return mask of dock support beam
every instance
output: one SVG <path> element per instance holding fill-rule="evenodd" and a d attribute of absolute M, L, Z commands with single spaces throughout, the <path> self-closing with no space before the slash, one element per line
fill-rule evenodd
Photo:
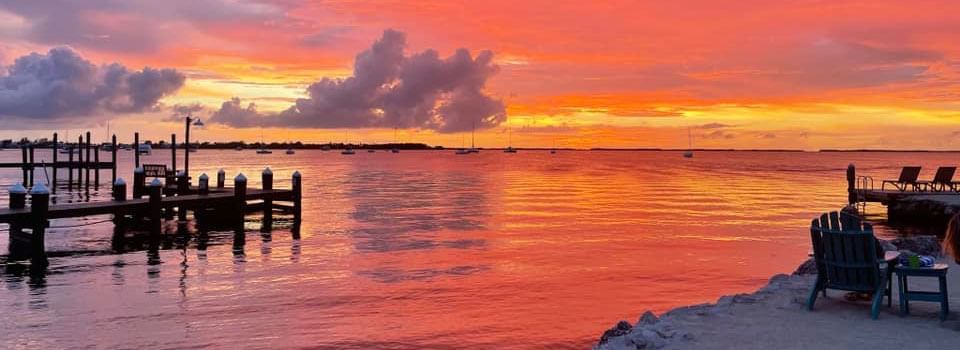
<path fill-rule="evenodd" d="M 858 202 L 856 187 L 856 170 L 854 164 L 850 163 L 848 166 L 846 173 L 848 188 L 848 203 L 852 205 Z"/>
<path fill-rule="evenodd" d="M 217 175 L 217 183 L 216 185 L 218 189 L 223 189 L 225 186 L 225 172 L 222 168 L 218 170 Z"/>
<path fill-rule="evenodd" d="M 58 173 L 58 159 L 59 147 L 58 134 L 55 132 L 53 135 L 52 157 L 52 164 L 53 162 L 52 171 L 52 180 L 50 184 L 52 193 L 56 193 L 57 189 L 58 181 L 57 177 Z"/>
<path fill-rule="evenodd" d="M 299 240 L 301 237 L 300 233 L 301 229 L 302 207 L 302 179 L 301 174 L 298 170 L 293 173 L 292 182 L 293 212 L 294 217 L 292 229 L 291 228 L 293 239 Z"/>
<path fill-rule="evenodd" d="M 237 175 L 234 181 L 234 192 L 236 205 L 234 236 L 234 249 L 241 248 L 245 245 L 245 215 L 247 178 L 241 173 Z"/>
<path fill-rule="evenodd" d="M 263 201 L 263 217 L 260 232 L 266 234 L 270 233 L 272 231 L 273 223 L 273 200 L 267 196 Z M 269 191 L 273 189 L 273 174 L 270 168 L 268 167 L 262 171 L 262 189 L 265 191 Z"/>
<path fill-rule="evenodd" d="M 111 140 L 111 183 L 116 182 L 117 178 L 117 155 L 118 149 L 117 138 L 115 134 L 113 134 Z"/>
<path fill-rule="evenodd" d="M 17 260 L 21 259 L 25 256 L 25 252 L 29 251 L 28 239 L 24 235 L 23 230 L 24 222 L 16 220 L 9 223 L 9 242 L 8 246 L 9 252 L 9 260 Z M 24 209 L 26 205 L 27 189 L 21 184 L 17 183 L 9 188 L 9 209 Z"/>
<path fill-rule="evenodd" d="M 91 151 L 91 134 L 88 130 L 86 133 L 85 154 L 86 152 L 85 158 L 84 158 L 86 162 L 84 170 L 85 175 L 84 186 L 86 192 L 89 193 L 90 185 L 90 173 Z"/>
<path fill-rule="evenodd" d="M 150 237 L 149 237 L 151 249 L 157 249 L 159 246 L 162 229 L 162 218 L 161 214 L 162 208 L 161 202 L 163 185 L 158 179 L 154 179 L 149 186 L 149 217 Z"/>
<path fill-rule="evenodd" d="M 41 183 L 34 186 L 30 191 L 31 199 L 31 213 L 30 218 L 32 231 L 31 238 L 32 253 L 31 256 L 31 265 L 39 268 L 44 269 L 49 265 L 45 250 L 45 230 L 48 225 L 48 216 L 50 193 L 48 189 Z"/>
<path fill-rule="evenodd" d="M 182 171 L 177 174 L 176 182 L 177 186 L 177 196 L 182 196 L 188 194 L 189 190 L 188 185 L 188 179 L 186 173 Z M 183 206 L 179 206 L 177 209 L 178 221 L 185 222 L 187 218 L 186 219 L 187 209 Z"/>
<path fill-rule="evenodd" d="M 113 215 L 114 229 L 112 239 L 112 246 L 115 251 L 123 251 L 126 226 L 126 213 L 122 210 L 117 210 Z M 113 182 L 112 195 L 114 201 L 126 201 L 126 183 L 122 178 L 118 178 Z"/>
<path fill-rule="evenodd" d="M 139 147 L 140 143 L 139 138 L 139 132 L 135 132 L 134 137 L 134 141 L 133 150 L 135 155 L 134 158 L 135 163 L 133 167 L 138 168 L 140 167 L 140 152 Z"/>
<path fill-rule="evenodd" d="M 94 154 L 94 166 L 95 164 L 94 173 L 94 187 L 99 189 L 100 179 L 100 156 L 101 145 L 95 145 L 93 150 Z"/>

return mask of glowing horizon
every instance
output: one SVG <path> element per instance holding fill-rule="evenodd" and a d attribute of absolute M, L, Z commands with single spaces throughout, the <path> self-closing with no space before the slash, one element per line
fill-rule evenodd
<path fill-rule="evenodd" d="M 0 79 L 11 76 L 15 60 L 34 52 L 42 56 L 62 45 L 96 66 L 118 62 L 129 76 L 137 76 L 145 66 L 176 70 L 185 80 L 142 73 L 163 90 L 140 92 L 129 86 L 80 111 L 67 108 L 48 113 L 30 110 L 44 107 L 21 103 L 28 90 L 0 90 L 0 118 L 6 125 L 0 138 L 47 137 L 51 131 L 88 130 L 104 136 L 107 120 L 123 142 L 136 130 L 146 139 L 168 139 L 170 133 L 182 133 L 182 123 L 172 119 L 176 107 L 200 106 L 190 111 L 209 123 L 193 135 L 201 141 L 259 140 L 263 123 L 264 141 L 342 142 L 384 143 L 394 141 L 394 128 L 377 118 L 396 112 L 396 123 L 412 123 L 397 132 L 397 140 L 459 148 L 472 118 L 489 117 L 476 132 L 478 144 L 485 147 L 533 147 L 685 148 L 689 129 L 696 148 L 787 149 L 862 148 L 960 150 L 960 46 L 960 18 L 945 0 L 916 3 L 893 1 L 863 3 L 848 1 L 785 3 L 748 0 L 726 5 L 708 1 L 653 3 L 558 4 L 553 2 L 450 2 L 413 4 L 403 1 L 317 3 L 304 1 L 177 0 L 162 4 L 142 0 L 117 3 L 109 0 L 85 3 L 0 1 Z M 406 40 L 396 43 L 404 55 L 393 59 L 404 66 L 426 51 L 435 49 L 437 58 L 418 61 L 426 74 L 390 78 L 383 87 L 437 85 L 417 91 L 416 100 L 368 103 L 344 116 L 369 119 L 366 128 L 338 121 L 343 107 L 325 99 L 346 94 L 344 105 L 351 106 L 354 90 L 341 85 L 313 91 L 308 87 L 324 78 L 341 79 L 356 75 L 355 57 L 380 41 L 389 43 L 388 29 L 402 34 Z M 411 105 L 424 99 L 435 109 L 458 95 L 463 98 L 458 111 L 433 123 Z M 315 113 L 301 111 L 283 119 L 255 119 L 278 116 L 300 100 L 308 99 Z M 230 119 L 215 115 L 231 98 L 239 98 L 239 114 Z M 243 109 L 251 102 L 256 104 L 256 113 Z M 489 65 L 484 60 L 484 49 L 492 53 Z M 457 56 L 460 48 L 469 49 L 469 56 Z"/>

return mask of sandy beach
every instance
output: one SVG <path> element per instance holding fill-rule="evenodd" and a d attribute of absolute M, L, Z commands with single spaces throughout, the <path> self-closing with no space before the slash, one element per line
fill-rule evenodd
<path fill-rule="evenodd" d="M 844 299 L 845 292 L 830 290 L 826 298 L 818 297 L 814 311 L 807 311 L 805 302 L 816 275 L 775 275 L 766 286 L 755 292 L 721 297 L 716 303 L 677 308 L 665 313 L 658 318 L 649 313 L 641 317 L 632 329 L 619 331 L 626 334 L 610 338 L 607 342 L 597 345 L 595 349 L 842 349 L 955 349 L 960 341 L 960 321 L 956 309 L 960 302 L 960 268 L 951 258 L 942 258 L 937 262 L 949 264 L 948 290 L 954 291 L 950 296 L 951 313 L 945 322 L 938 319 L 939 303 L 911 302 L 911 314 L 900 318 L 896 281 L 894 285 L 893 307 L 883 307 L 878 320 L 870 320 L 868 301 L 850 302 Z M 909 287 L 918 290 L 936 290 L 936 278 L 912 278 Z"/>

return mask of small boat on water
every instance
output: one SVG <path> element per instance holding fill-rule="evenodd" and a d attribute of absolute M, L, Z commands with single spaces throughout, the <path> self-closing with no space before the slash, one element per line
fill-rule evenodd
<path fill-rule="evenodd" d="M 274 153 L 270 150 L 265 148 L 261 148 L 256 151 L 256 154 L 270 154 Z"/>
<path fill-rule="evenodd" d="M 400 153 L 399 149 L 397 148 L 392 148 L 391 151 L 391 153 Z"/>
<path fill-rule="evenodd" d="M 367 152 L 370 153 L 374 153 L 377 151 L 373 149 L 368 149 Z"/>
<path fill-rule="evenodd" d="M 331 150 L 331 146 L 329 145 L 325 145 L 321 147 L 321 150 L 324 151 L 329 151 Z"/>
<path fill-rule="evenodd" d="M 150 144 L 139 144 L 138 147 L 137 152 L 140 154 L 148 155 L 152 154 L 152 148 Z"/>
<path fill-rule="evenodd" d="M 507 148 L 503 150 L 505 154 L 506 153 L 517 153 L 517 150 L 513 148 L 510 146 L 507 147 Z"/>
<path fill-rule="evenodd" d="M 347 148 L 342 151 L 341 152 L 342 155 L 354 155 L 355 153 L 355 151 L 351 148 Z"/>
<path fill-rule="evenodd" d="M 292 148 L 288 148 L 285 152 L 285 154 L 290 155 L 292 155 L 296 153 Z"/>
<path fill-rule="evenodd" d="M 551 149 L 550 152 L 552 154 L 556 154 L 557 152 L 557 150 L 555 149 Z"/>
<path fill-rule="evenodd" d="M 683 157 L 686 158 L 693 158 L 694 154 L 692 150 L 692 135 L 691 130 L 688 126 L 688 150 L 683 153 Z"/>
<path fill-rule="evenodd" d="M 460 155 L 464 155 L 472 153 L 470 150 L 466 149 L 460 149 L 455 151 L 455 154 Z"/>
<path fill-rule="evenodd" d="M 237 151 L 243 151 L 244 148 L 242 146 L 238 146 L 234 149 Z"/>

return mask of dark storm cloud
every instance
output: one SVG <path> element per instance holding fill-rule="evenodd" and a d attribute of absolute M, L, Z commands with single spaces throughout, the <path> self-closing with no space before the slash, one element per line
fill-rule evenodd
<path fill-rule="evenodd" d="M 409 56 L 405 56 L 406 36 L 402 32 L 387 30 L 371 47 L 356 56 L 353 75 L 344 79 L 324 78 L 306 88 L 307 98 L 299 98 L 292 107 L 279 113 L 266 115 L 258 113 L 254 104 L 243 105 L 238 99 L 228 101 L 211 117 L 212 121 L 236 127 L 247 127 L 255 125 L 307 128 L 341 128 L 388 127 L 433 129 L 442 132 L 456 132 L 495 126 L 504 121 L 506 116 L 504 103 L 484 93 L 486 82 L 499 71 L 493 60 L 492 51 L 482 51 L 475 58 L 467 49 L 460 49 L 448 57 L 442 57 L 434 50 L 428 50 Z"/>
<path fill-rule="evenodd" d="M 37 43 L 55 45 L 70 45 L 76 47 L 123 52 L 154 52 L 164 43 L 176 40 L 177 36 L 169 32 L 169 27 L 156 24 L 177 21 L 184 21 L 196 24 L 279 17 L 282 13 L 273 6 L 253 0 L 166 0 L 162 1 L 146 0 L 102 0 L 92 1 L 80 0 L 0 0 L 0 9 L 21 16 L 28 23 L 24 38 Z"/>
<path fill-rule="evenodd" d="M 25 118 L 54 120 L 71 117 L 84 117 L 99 113 L 136 113 L 154 109 L 160 99 L 177 91 L 185 83 L 185 76 L 173 69 L 156 69 L 147 67 L 139 71 L 132 71 L 117 63 L 99 66 L 93 64 L 68 47 L 57 47 L 45 54 L 33 53 L 18 58 L 0 78 L 0 119 L 11 118 Z"/>

